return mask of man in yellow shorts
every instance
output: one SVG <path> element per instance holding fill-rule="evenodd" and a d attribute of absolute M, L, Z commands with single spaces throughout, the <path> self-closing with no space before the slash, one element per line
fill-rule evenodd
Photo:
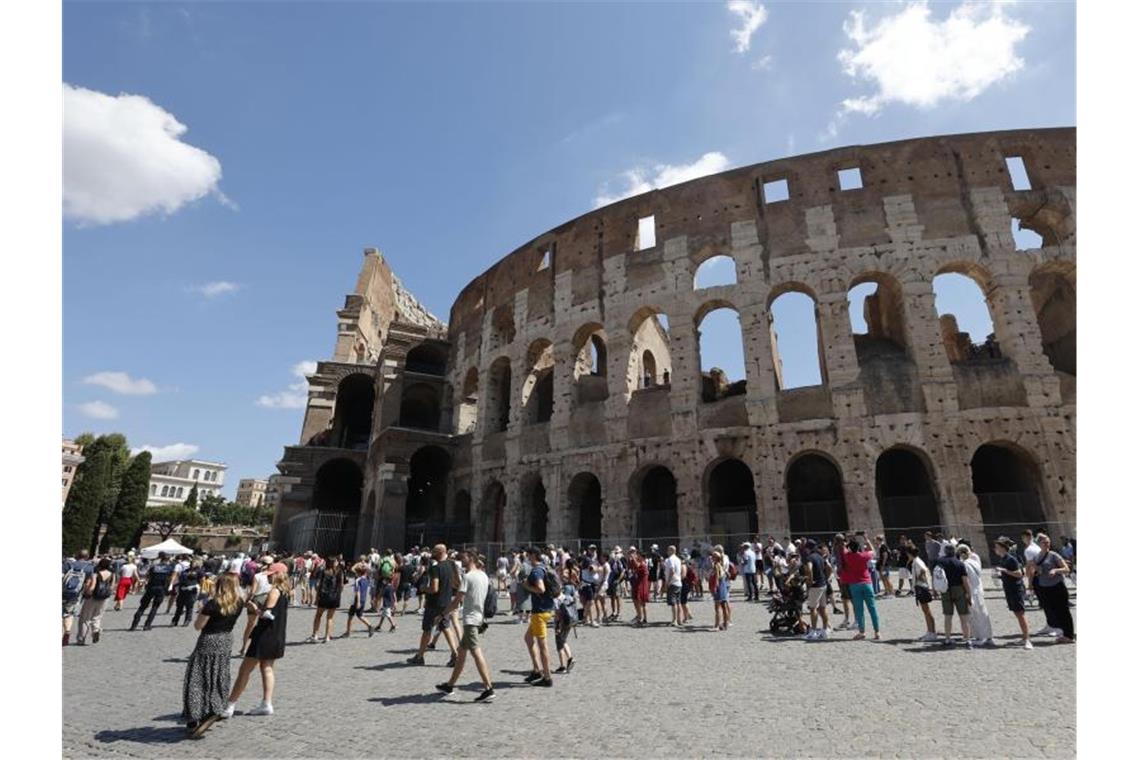
<path fill-rule="evenodd" d="M 555 600 L 547 596 L 545 580 L 548 573 L 555 572 L 544 562 L 540 549 L 532 547 L 527 552 L 530 558 L 532 569 L 521 587 L 531 595 L 531 615 L 529 625 L 524 637 L 532 663 L 532 671 L 524 681 L 534 686 L 551 687 L 553 683 L 550 670 L 550 657 L 547 645 L 547 627 L 553 616 Z"/>

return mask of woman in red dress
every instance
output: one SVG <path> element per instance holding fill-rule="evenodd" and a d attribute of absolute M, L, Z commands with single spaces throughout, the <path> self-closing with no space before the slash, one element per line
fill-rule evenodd
<path fill-rule="evenodd" d="M 646 607 L 649 600 L 649 566 L 644 556 L 639 551 L 635 551 L 631 564 L 633 576 L 632 590 L 632 598 L 635 609 L 635 617 L 632 625 L 647 626 Z"/>

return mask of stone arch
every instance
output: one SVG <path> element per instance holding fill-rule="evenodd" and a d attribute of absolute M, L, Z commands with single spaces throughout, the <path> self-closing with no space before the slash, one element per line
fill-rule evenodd
<path fill-rule="evenodd" d="M 405 371 L 431 375 L 442 376 L 446 373 L 447 361 L 447 350 L 443 345 L 432 342 L 425 342 L 417 345 L 408 351 L 404 365 Z"/>
<path fill-rule="evenodd" d="M 875 271 L 862 274 L 852 280 L 848 289 L 848 297 L 852 327 L 857 356 L 861 363 L 870 357 L 894 355 L 910 356 L 909 340 L 906 322 L 902 286 L 898 279 L 885 272 Z"/>
<path fill-rule="evenodd" d="M 1042 339 L 1042 349 L 1055 371 L 1075 377 L 1077 368 L 1076 279 L 1075 266 L 1067 264 L 1046 264 L 1033 270 L 1029 277 L 1030 293 Z"/>
<path fill-rule="evenodd" d="M 995 539 L 1002 535 L 1013 536 L 1027 528 L 1037 530 L 1046 527 L 1047 520 L 1042 498 L 1044 491 L 1042 474 L 1038 462 L 1027 450 L 1009 441 L 990 441 L 976 448 L 970 462 L 973 491 L 977 498 L 987 545 L 991 547 Z"/>
<path fill-rule="evenodd" d="M 629 322 L 629 329 L 632 337 L 626 376 L 626 388 L 627 398 L 639 389 L 669 385 L 672 366 L 671 361 L 669 341 L 668 320 L 663 311 L 654 306 L 646 306 L 637 310 Z M 651 374 L 647 373 L 644 362 L 647 351 L 652 360 Z"/>
<path fill-rule="evenodd" d="M 495 308 L 491 316 L 491 330 L 489 351 L 493 352 L 503 350 L 513 343 L 516 333 L 513 309 L 513 304 L 504 304 Z"/>
<path fill-rule="evenodd" d="M 752 471 L 742 460 L 732 457 L 725 457 L 712 461 L 706 469 L 702 480 L 706 506 L 710 537 L 713 542 L 731 546 L 755 536 L 759 530 L 755 484 Z"/>
<path fill-rule="evenodd" d="M 491 433 L 507 430 L 510 418 L 511 402 L 512 372 L 509 358 L 502 356 L 494 360 L 490 366 L 488 374 L 487 410 L 488 414 L 487 432 Z"/>
<path fill-rule="evenodd" d="M 546 498 L 546 490 L 541 473 L 534 472 L 524 476 L 520 484 L 521 506 L 517 536 L 520 541 L 530 544 L 546 542 L 549 516 L 549 505 Z"/>
<path fill-rule="evenodd" d="M 835 533 L 847 531 L 849 526 L 843 484 L 841 468 L 829 455 L 819 451 L 810 450 L 799 453 L 790 460 L 785 477 L 790 529 L 795 538 L 809 536 L 818 539 L 830 539 Z"/>
<path fill-rule="evenodd" d="M 337 457 L 327 461 L 316 471 L 312 503 L 314 509 L 321 512 L 330 512 L 352 514 L 359 513 L 362 505 L 363 474 L 357 463 L 342 457 Z"/>
<path fill-rule="evenodd" d="M 637 511 L 636 533 L 641 540 L 655 540 L 659 543 L 666 540 L 674 542 L 679 538 L 679 524 L 677 490 L 677 480 L 669 468 L 660 464 L 649 464 L 640 468 L 630 479 L 630 501 Z"/>
<path fill-rule="evenodd" d="M 938 269 L 932 281 L 942 341 L 951 364 L 983 359 L 996 359 L 1002 356 L 996 339 L 991 299 L 994 286 L 990 273 L 976 262 L 966 261 L 953 261 L 945 264 Z"/>
<path fill-rule="evenodd" d="M 694 275 L 693 290 L 701 290 L 706 288 L 738 284 L 738 275 L 736 261 L 731 255 L 719 254 L 710 257 L 701 262 Z"/>
<path fill-rule="evenodd" d="M 743 331 L 738 310 L 726 300 L 715 299 L 703 303 L 694 315 L 701 396 L 702 402 L 713 402 L 726 397 L 745 394 L 747 383 Z"/>
<path fill-rule="evenodd" d="M 402 390 L 399 418 L 401 427 L 438 431 L 440 424 L 440 393 L 438 388 L 427 383 L 419 382 L 404 386 Z"/>
<path fill-rule="evenodd" d="M 506 490 L 500 481 L 492 480 L 484 487 L 479 510 L 480 516 L 477 534 L 483 536 L 492 543 L 505 543 L 506 521 L 506 505 L 507 501 Z"/>
<path fill-rule="evenodd" d="M 336 393 L 332 428 L 333 432 L 332 440 L 334 447 L 361 450 L 367 449 L 370 441 L 375 397 L 374 381 L 371 375 L 357 372 L 346 375 L 338 384 Z"/>
<path fill-rule="evenodd" d="M 602 490 L 600 480 L 591 472 L 579 472 L 571 480 L 567 490 L 568 518 L 568 528 L 572 536 L 580 540 L 600 542 L 602 538 Z"/>
<path fill-rule="evenodd" d="M 903 445 L 895 445 L 882 452 L 875 462 L 875 486 L 877 499 L 886 539 L 891 546 L 896 546 L 903 535 L 915 541 L 927 530 L 936 531 L 943 527 L 940 512 L 938 494 L 933 475 L 934 470 L 927 455 L 919 449 Z"/>
<path fill-rule="evenodd" d="M 429 444 L 416 450 L 410 458 L 405 507 L 406 545 L 433 543 L 445 539 L 447 481 L 451 467 L 451 457 L 443 448 Z"/>
<path fill-rule="evenodd" d="M 479 379 L 477 367 L 470 367 L 464 377 L 462 388 L 462 394 L 459 409 L 457 424 L 457 433 L 463 434 L 472 432 L 476 426 L 478 415 L 478 409 Z"/>
<path fill-rule="evenodd" d="M 828 383 L 821 323 L 817 298 L 811 288 L 801 282 L 786 282 L 775 287 L 769 292 L 767 310 L 775 378 L 778 390 L 785 390 Z M 815 350 L 799 354 L 789 347 L 786 358 L 780 351 L 780 332 L 785 335 L 785 343 L 792 346 L 802 343 L 806 345 L 814 338 Z M 793 359 L 791 363 L 785 364 L 788 358 Z"/>
<path fill-rule="evenodd" d="M 527 373 L 522 386 L 521 400 L 525 424 L 537 424 L 547 422 L 552 418 L 554 401 L 553 372 L 555 360 L 553 347 L 550 341 L 545 339 L 538 339 L 533 342 L 528 350 L 526 360 Z"/>
<path fill-rule="evenodd" d="M 608 396 L 608 355 L 606 334 L 600 323 L 592 322 L 584 325 L 575 333 L 571 343 L 574 359 L 573 373 L 574 389 L 573 400 L 576 405 L 605 400 Z"/>

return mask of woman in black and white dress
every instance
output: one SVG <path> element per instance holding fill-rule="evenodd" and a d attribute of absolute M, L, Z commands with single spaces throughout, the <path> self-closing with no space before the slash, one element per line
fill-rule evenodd
<path fill-rule="evenodd" d="M 200 633 L 194 650 L 188 660 L 184 681 L 182 718 L 186 721 L 188 734 L 193 738 L 200 738 L 211 725 L 223 715 L 230 686 L 230 653 L 232 645 L 232 630 L 242 610 L 242 602 L 238 589 L 237 573 L 226 573 L 219 576 L 212 597 L 205 602 L 193 625 Z"/>
<path fill-rule="evenodd" d="M 237 700 L 242 694 L 255 667 L 260 668 L 263 690 L 262 702 L 248 715 L 273 715 L 272 699 L 275 683 L 274 662 L 284 656 L 289 593 L 288 569 L 285 564 L 278 562 L 270 566 L 267 573 L 272 587 L 263 605 L 252 601 L 247 604 L 257 610 L 258 621 L 251 635 L 249 645 L 230 693 L 223 717 L 228 718 L 233 715 Z"/>

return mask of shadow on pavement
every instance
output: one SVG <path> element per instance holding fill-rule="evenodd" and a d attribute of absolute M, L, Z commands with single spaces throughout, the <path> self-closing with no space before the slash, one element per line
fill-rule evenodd
<path fill-rule="evenodd" d="M 98 741 L 104 743 L 112 743 L 122 741 L 127 741 L 145 744 L 171 744 L 186 740 L 186 732 L 184 727 L 180 726 L 158 728 L 150 726 L 119 730 L 104 730 L 95 734 L 94 738 Z"/>
<path fill-rule="evenodd" d="M 378 702 L 384 706 L 393 706 L 393 705 L 438 703 L 451 704 L 463 704 L 459 702 L 444 700 L 446 695 L 438 691 L 431 691 L 433 692 L 413 694 L 397 697 L 370 697 L 367 701 L 374 702 Z"/>

